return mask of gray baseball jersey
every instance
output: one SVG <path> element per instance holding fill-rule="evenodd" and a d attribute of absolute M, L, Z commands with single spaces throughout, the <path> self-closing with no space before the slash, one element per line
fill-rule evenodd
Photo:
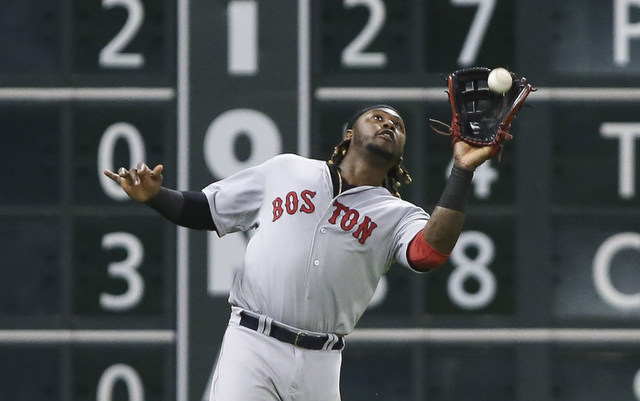
<path fill-rule="evenodd" d="M 347 190 L 335 197 L 329 168 L 325 162 L 288 154 L 283 154 L 203 188 L 208 199 L 213 220 L 220 236 L 233 232 L 256 229 L 248 244 L 243 266 L 234 279 L 229 299 L 231 304 L 272 318 L 283 323 L 306 330 L 344 335 L 350 333 L 370 302 L 380 279 L 394 261 L 408 267 L 406 253 L 409 243 L 428 221 L 429 216 L 423 209 L 393 196 L 384 187 L 360 186 Z"/>

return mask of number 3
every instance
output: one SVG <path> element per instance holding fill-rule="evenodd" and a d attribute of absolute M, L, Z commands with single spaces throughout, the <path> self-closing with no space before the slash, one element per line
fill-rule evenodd
<path fill-rule="evenodd" d="M 122 232 L 113 232 L 105 235 L 102 240 L 102 245 L 103 249 L 107 250 L 118 247 L 126 248 L 127 256 L 124 260 L 109 264 L 108 271 L 109 277 L 116 278 L 121 278 L 127 282 L 128 288 L 126 292 L 120 295 L 115 295 L 104 293 L 100 294 L 100 304 L 104 309 L 116 311 L 128 310 L 139 304 L 144 292 L 144 282 L 140 274 L 137 270 L 141 264 L 144 258 L 144 253 L 143 246 L 139 239 L 130 233 Z"/>

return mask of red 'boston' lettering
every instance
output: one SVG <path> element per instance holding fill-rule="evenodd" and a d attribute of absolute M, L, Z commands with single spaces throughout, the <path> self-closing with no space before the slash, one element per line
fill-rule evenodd
<path fill-rule="evenodd" d="M 288 214 L 292 215 L 297 211 L 298 207 L 298 197 L 296 192 L 292 191 L 286 195 L 286 209 Z"/>
<path fill-rule="evenodd" d="M 328 220 L 331 224 L 339 224 L 340 228 L 345 231 L 351 231 L 357 226 L 352 235 L 357 239 L 360 244 L 365 244 L 366 240 L 370 237 L 377 224 L 367 216 L 360 222 L 361 216 L 357 209 L 352 209 L 337 201 L 332 202 L 335 208 L 331 216 Z M 285 212 L 292 215 L 298 212 L 310 214 L 315 211 L 315 206 L 312 200 L 317 193 L 309 190 L 305 190 L 299 193 L 292 190 L 286 194 L 284 200 L 280 197 L 276 197 L 272 202 L 273 210 L 273 221 L 278 220 Z"/>
<path fill-rule="evenodd" d="M 355 225 L 358 221 L 359 215 L 358 211 L 354 209 L 349 209 L 343 217 L 341 223 L 341 228 L 346 231 L 350 231 Z"/>
<path fill-rule="evenodd" d="M 283 215 L 285 211 L 290 215 L 294 215 L 297 211 L 309 214 L 314 212 L 316 208 L 312 200 L 317 193 L 309 190 L 304 190 L 300 193 L 293 191 L 289 191 L 284 197 L 284 201 L 281 197 L 277 197 L 272 201 L 273 211 L 273 223 Z"/>
<path fill-rule="evenodd" d="M 366 240 L 377 226 L 377 224 L 371 220 L 368 216 L 365 216 L 364 221 L 360 224 L 358 228 L 353 234 L 354 237 L 359 239 L 358 241 L 362 244 L 364 244 Z"/>
<path fill-rule="evenodd" d="M 350 209 L 336 200 L 333 204 L 336 208 L 334 211 L 333 215 L 329 219 L 328 221 L 333 224 L 336 224 L 337 219 L 342 212 Z"/>
<path fill-rule="evenodd" d="M 282 202 L 282 198 L 278 197 L 272 202 L 273 208 L 273 220 L 271 221 L 275 221 L 281 217 L 283 213 Z"/>
<path fill-rule="evenodd" d="M 345 231 L 351 231 L 356 225 L 360 219 L 360 214 L 356 209 L 352 209 L 337 201 L 334 201 L 333 205 L 335 208 L 332 215 L 328 220 L 331 224 L 337 224 L 339 216 L 343 215 L 340 221 L 340 227 Z M 357 239 L 359 243 L 364 244 L 371 235 L 373 231 L 378 225 L 369 218 L 371 217 L 365 216 L 363 220 L 352 235 Z"/>
<path fill-rule="evenodd" d="M 314 212 L 315 210 L 315 206 L 312 202 L 311 200 L 316 194 L 317 193 L 309 190 L 304 190 L 301 194 L 302 199 L 304 203 L 305 204 L 300 207 L 300 211 L 306 213 L 310 214 Z"/>

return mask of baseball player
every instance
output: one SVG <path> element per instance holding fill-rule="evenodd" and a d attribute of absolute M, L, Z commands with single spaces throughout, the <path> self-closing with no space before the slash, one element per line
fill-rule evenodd
<path fill-rule="evenodd" d="M 379 281 L 394 261 L 415 271 L 424 272 L 442 265 L 448 258 L 461 232 L 473 171 L 491 156 L 491 148 L 472 146 L 461 141 L 454 144 L 454 166 L 438 205 L 431 214 L 399 197 L 398 186 L 411 180 L 401 162 L 406 138 L 405 124 L 398 111 L 389 105 L 375 105 L 356 112 L 345 126 L 343 139 L 328 162 L 287 154 L 279 155 L 261 164 L 209 185 L 201 191 L 176 191 L 162 187 L 162 164 L 152 169 L 143 164 L 129 170 L 105 171 L 106 175 L 118 183 L 131 198 L 145 203 L 176 224 L 195 229 L 215 230 L 219 236 L 236 231 L 256 230 L 248 244 L 242 269 L 235 277 L 230 294 L 231 315 L 216 364 L 210 395 L 211 401 L 340 401 L 339 386 L 341 354 L 345 341 L 370 302 Z"/>

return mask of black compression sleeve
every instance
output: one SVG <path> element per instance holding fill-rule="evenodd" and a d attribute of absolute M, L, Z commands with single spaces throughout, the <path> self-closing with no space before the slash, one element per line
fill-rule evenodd
<path fill-rule="evenodd" d="M 474 173 L 475 172 L 463 169 L 454 165 L 452 169 L 444 190 L 438 203 L 438 206 L 453 210 L 464 212 L 470 195 L 471 183 Z"/>
<path fill-rule="evenodd" d="M 162 187 L 158 195 L 145 203 L 163 216 L 174 223 L 187 228 L 198 229 L 215 230 L 215 225 L 212 219 L 207 198 L 205 194 L 201 192 L 189 191 L 177 191 Z"/>
<path fill-rule="evenodd" d="M 156 196 L 145 203 L 159 213 L 164 217 L 173 222 L 176 223 L 183 210 L 184 202 L 184 198 L 181 192 L 162 187 L 160 191 Z"/>
<path fill-rule="evenodd" d="M 216 230 L 215 224 L 212 219 L 211 212 L 208 200 L 204 193 L 195 191 L 183 191 L 184 205 L 182 213 L 179 220 L 179 224 L 186 227 L 195 229 Z"/>

